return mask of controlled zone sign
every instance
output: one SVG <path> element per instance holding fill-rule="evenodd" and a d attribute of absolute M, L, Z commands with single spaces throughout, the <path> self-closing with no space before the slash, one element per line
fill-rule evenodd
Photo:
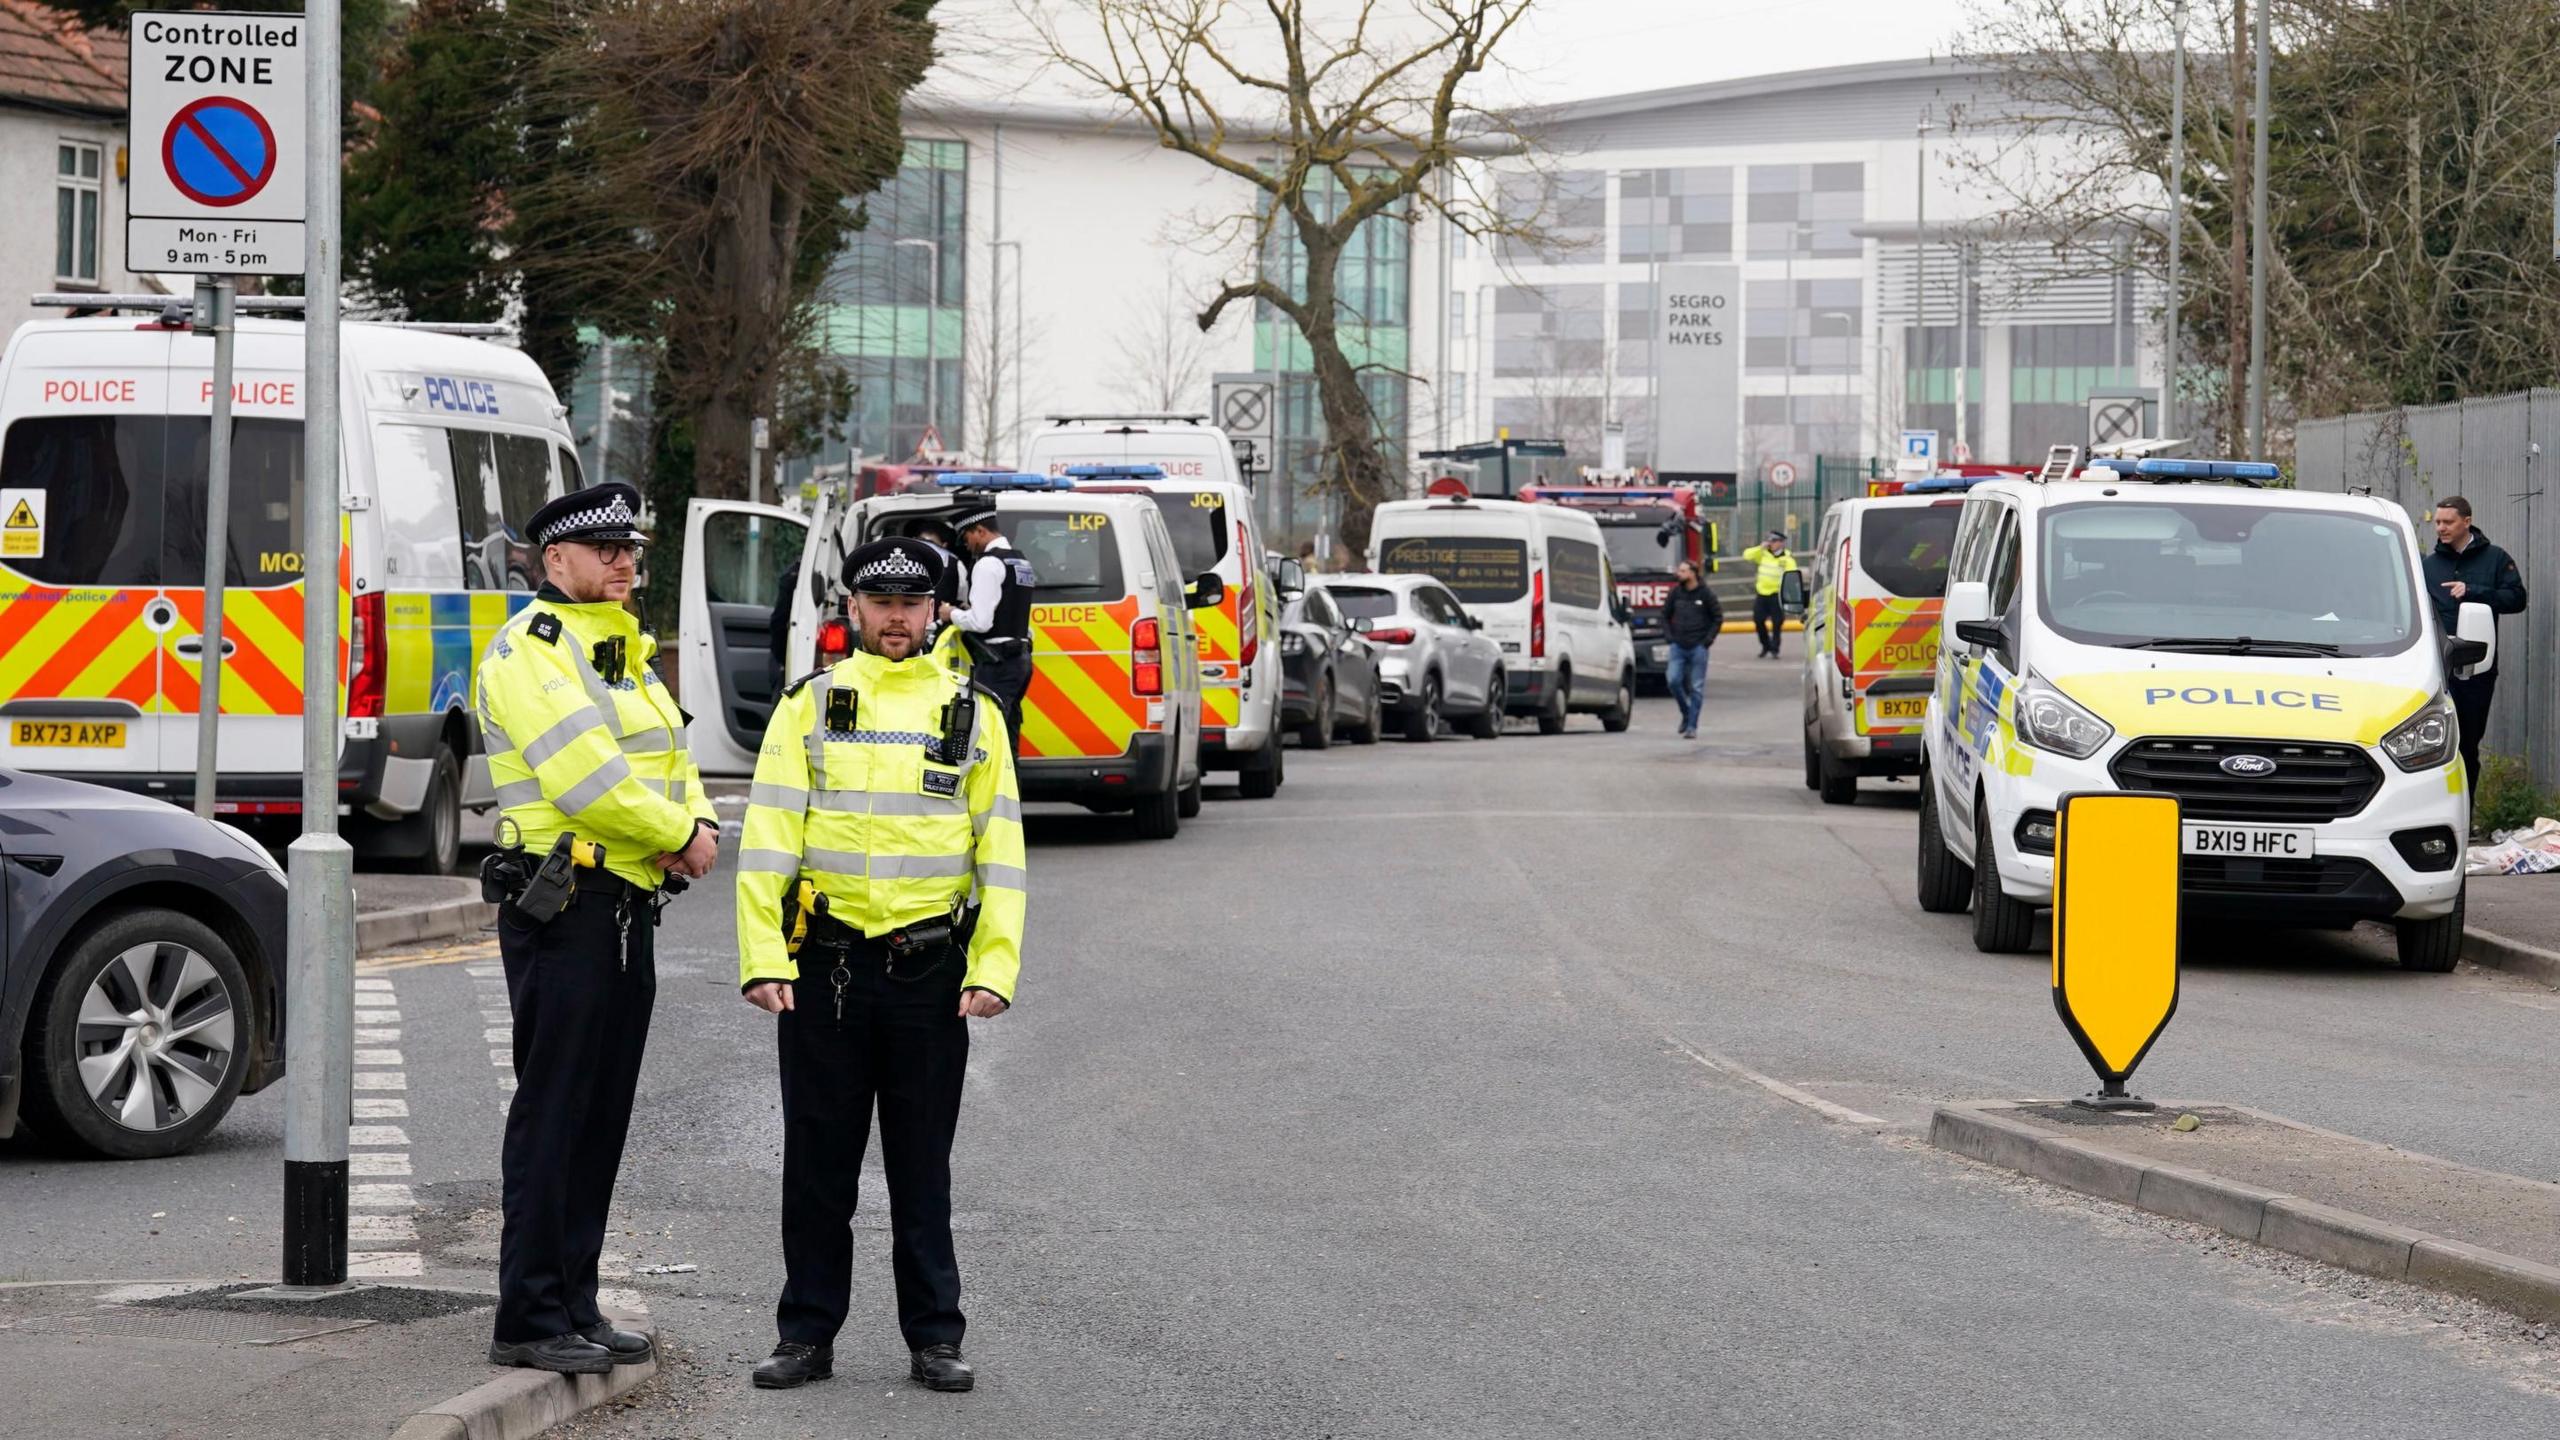
<path fill-rule="evenodd" d="M 134 158 L 128 201 L 127 262 L 132 270 L 299 276 L 305 265 L 305 98 L 304 21 L 300 15 L 183 11 L 135 12 L 129 32 L 129 150 Z"/>
<path fill-rule="evenodd" d="M 2173 1015 L 2178 997 L 2180 804 L 2173 795 L 2149 792 L 2087 792 L 2064 795 L 2057 810 L 2051 995 L 2067 1030 L 2103 1084 L 2098 1100 L 2132 1104 L 2123 1087 Z"/>

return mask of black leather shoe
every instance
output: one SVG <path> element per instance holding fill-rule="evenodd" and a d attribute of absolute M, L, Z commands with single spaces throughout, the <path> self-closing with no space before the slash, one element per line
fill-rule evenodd
<path fill-rule="evenodd" d="M 971 1390 L 974 1385 L 974 1371 L 962 1360 L 960 1346 L 948 1344 L 925 1346 L 913 1352 L 911 1375 L 913 1379 L 936 1391 L 963 1392 Z"/>
<path fill-rule="evenodd" d="M 758 1388 L 794 1388 L 808 1382 L 832 1378 L 832 1347 L 787 1341 L 779 1343 L 770 1357 L 756 1366 L 753 1372 L 753 1384 Z"/>
<path fill-rule="evenodd" d="M 653 1347 L 649 1336 L 618 1329 L 608 1320 L 601 1320 L 578 1332 L 584 1339 L 608 1351 L 614 1364 L 623 1365 L 644 1363 L 653 1357 Z"/>
<path fill-rule="evenodd" d="M 491 1342 L 488 1359 L 494 1365 L 530 1368 L 563 1374 L 604 1374 L 611 1370 L 615 1362 L 612 1353 L 577 1333 L 573 1332 L 536 1341 L 517 1343 Z"/>

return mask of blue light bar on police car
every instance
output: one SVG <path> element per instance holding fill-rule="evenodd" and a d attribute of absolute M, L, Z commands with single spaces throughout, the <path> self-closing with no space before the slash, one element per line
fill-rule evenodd
<path fill-rule="evenodd" d="M 957 490 L 1065 490 L 1074 488 L 1075 482 L 1064 476 L 1053 476 L 1023 472 L 972 472 L 945 474 L 935 477 L 935 483 L 942 488 Z"/>
<path fill-rule="evenodd" d="M 2152 457 L 2138 460 L 2133 465 L 2134 475 L 2177 479 L 2198 480 L 2216 479 L 2229 480 L 2269 481 L 2281 478 L 2281 467 L 2269 462 Z M 2092 464 L 2108 464 L 2104 460 Z"/>
<path fill-rule="evenodd" d="M 1139 480 L 1163 478 L 1165 473 L 1160 465 L 1148 464 L 1086 464 L 1066 467 L 1066 475 L 1080 479 L 1126 479 Z"/>

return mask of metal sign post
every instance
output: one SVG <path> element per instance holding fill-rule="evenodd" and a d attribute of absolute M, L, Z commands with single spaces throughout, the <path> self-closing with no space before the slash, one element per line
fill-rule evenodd
<path fill-rule="evenodd" d="M 304 504 L 303 833 L 289 849 L 289 981 L 283 1280 L 290 1287 L 341 1287 L 347 1280 L 347 1148 L 352 1079 L 354 918 L 352 851 L 338 832 L 337 768 L 342 729 L 339 663 L 342 488 L 339 430 L 340 167 L 340 0 L 311 0 L 306 10 L 304 151 L 309 223 L 305 334 Z"/>
<path fill-rule="evenodd" d="M 2175 1012 L 2178 993 L 2181 810 L 2176 796 L 2149 792 L 2084 792 L 2062 796 L 2054 823 L 2055 885 L 2051 981 L 2053 1001 L 2064 1025 L 2101 1082 L 2100 1090 L 2073 1103 L 2096 1109 L 2149 1110 L 2155 1106 L 2127 1092 L 2125 1084 Z"/>
<path fill-rule="evenodd" d="M 205 530 L 206 550 L 194 812 L 207 820 L 215 815 L 220 685 L 226 648 L 223 617 L 227 571 L 231 475 L 233 385 L 235 340 L 234 303 L 235 282 L 229 276 L 200 279 L 197 289 L 197 329 L 212 336 L 214 348 Z"/>

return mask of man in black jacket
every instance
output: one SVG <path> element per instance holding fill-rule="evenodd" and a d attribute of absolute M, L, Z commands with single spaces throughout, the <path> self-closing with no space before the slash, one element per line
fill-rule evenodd
<path fill-rule="evenodd" d="M 2454 495 L 2439 500 L 2433 519 L 2440 543 L 2424 561 L 2424 571 L 2444 634 L 2451 638 L 2456 630 L 2460 605 L 2466 602 L 2486 603 L 2495 615 L 2521 613 L 2527 606 L 2527 592 L 2514 559 L 2472 524 L 2472 507 L 2465 497 Z M 2494 662 L 2467 678 L 2450 679 L 2449 692 L 2457 712 L 2460 750 L 2471 787 L 2476 794 L 2479 777 L 2479 747 L 2494 696 L 2496 673 Z"/>
<path fill-rule="evenodd" d="M 1721 630 L 1724 616 L 1718 600 L 1701 582 L 1697 566 L 1685 560 L 1676 567 L 1677 583 L 1670 592 L 1663 609 L 1664 634 L 1670 645 L 1666 681 L 1681 710 L 1680 737 L 1695 738 L 1702 706 L 1709 647 Z"/>

